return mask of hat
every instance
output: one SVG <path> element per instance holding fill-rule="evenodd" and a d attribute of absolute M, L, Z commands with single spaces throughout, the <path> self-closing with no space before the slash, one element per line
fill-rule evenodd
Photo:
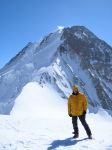
<path fill-rule="evenodd" d="M 72 89 L 73 91 L 78 90 L 78 86 L 77 85 L 73 85 L 75 86 L 72 86 Z"/>

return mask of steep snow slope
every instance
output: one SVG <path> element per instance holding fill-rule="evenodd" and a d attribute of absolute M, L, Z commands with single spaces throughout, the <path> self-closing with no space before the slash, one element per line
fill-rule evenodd
<path fill-rule="evenodd" d="M 29 83 L 23 88 L 22 92 L 17 98 L 15 102 L 15 104 L 11 112 L 11 116 L 18 117 L 24 117 L 44 118 L 48 117 L 49 118 L 54 116 L 57 117 L 61 115 L 63 116 L 65 114 L 66 110 L 62 110 L 63 107 L 65 107 L 66 101 L 59 96 L 51 86 L 52 85 L 44 85 L 43 87 L 36 82 L 31 82 L 33 83 Z"/>
<path fill-rule="evenodd" d="M 22 90 L 21 94 L 17 98 L 14 106 L 10 116 L 4 115 L 6 116 L 0 115 L 0 150 L 84 150 L 82 149 L 89 150 L 111 150 L 112 148 L 112 119 L 107 114 L 107 113 L 101 110 L 96 114 L 87 114 L 87 121 L 91 128 L 93 134 L 94 140 L 88 140 L 85 132 L 79 121 L 80 137 L 76 140 L 71 138 L 72 136 L 72 129 L 71 118 L 67 114 L 67 102 L 58 95 L 54 89 L 50 85 L 46 85 L 42 86 L 35 82 L 31 82 L 26 85 Z"/>
<path fill-rule="evenodd" d="M 7 114 L 10 112 L 14 104 L 15 99 L 19 94 L 20 93 L 22 88 L 30 81 L 32 81 L 34 77 L 32 74 L 38 71 L 41 67 L 45 67 L 50 65 L 54 59 L 58 46 L 61 44 L 62 40 L 60 40 L 62 33 L 58 31 L 56 33 L 50 34 L 43 39 L 40 43 L 30 43 L 18 54 L 1 70 L 0 71 L 0 92 L 1 90 L 0 97 L 0 113 Z"/>

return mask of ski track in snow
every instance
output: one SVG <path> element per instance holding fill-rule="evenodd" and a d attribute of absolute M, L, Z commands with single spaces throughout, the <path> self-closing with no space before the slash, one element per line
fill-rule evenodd
<path fill-rule="evenodd" d="M 72 130 L 73 132 L 71 118 L 67 114 L 67 101 L 63 99 L 55 92 L 51 86 L 44 86 L 42 87 L 36 83 L 33 82 L 26 85 L 23 89 L 21 93 L 18 97 L 15 102 L 14 108 L 9 116 L 4 115 L 0 115 L 0 150 L 112 150 L 112 119 L 108 114 L 101 110 L 96 114 L 91 113 L 87 114 L 87 122 L 92 130 L 93 136 L 92 140 L 88 139 L 84 129 L 78 119 L 79 129 L 79 135 L 80 135 L 78 139 L 72 139 Z M 36 108 L 37 105 L 37 110 Z"/>

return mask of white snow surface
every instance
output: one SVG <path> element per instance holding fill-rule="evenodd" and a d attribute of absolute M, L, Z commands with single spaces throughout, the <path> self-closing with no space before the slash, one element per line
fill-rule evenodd
<path fill-rule="evenodd" d="M 42 87 L 36 82 L 30 82 L 24 87 L 21 93 L 18 97 L 15 102 L 15 104 L 11 112 L 11 114 L 12 116 L 21 117 L 21 116 L 29 119 L 29 117 L 34 118 L 48 118 L 54 116 L 58 118 L 58 116 L 63 116 L 65 114 L 66 110 L 63 111 L 62 108 L 64 104 L 66 107 L 65 100 L 60 98 L 58 95 L 58 92 L 57 95 L 51 86 L 51 85 L 46 86 L 45 84 L 44 87 Z"/>
<path fill-rule="evenodd" d="M 89 113 L 87 114 L 86 119 L 92 131 L 93 137 L 92 141 L 88 139 L 84 129 L 79 121 L 79 127 L 80 135 L 78 139 L 73 139 L 72 136 L 72 130 L 73 132 L 71 119 L 67 113 L 67 100 L 61 98 L 58 93 L 54 90 L 52 86 L 48 85 L 40 85 L 36 82 L 29 82 L 23 89 L 21 93 L 17 98 L 14 106 L 9 116 L 4 115 L 0 115 L 0 150 L 112 150 L 112 120 L 110 116 L 105 112 L 101 109 L 97 114 Z"/>

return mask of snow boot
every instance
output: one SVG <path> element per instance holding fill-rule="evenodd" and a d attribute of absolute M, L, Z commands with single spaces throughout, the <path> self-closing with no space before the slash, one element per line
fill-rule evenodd
<path fill-rule="evenodd" d="M 88 135 L 88 138 L 91 139 L 92 139 L 92 135 Z"/>
<path fill-rule="evenodd" d="M 73 138 L 78 138 L 79 136 L 79 134 L 74 134 Z"/>

